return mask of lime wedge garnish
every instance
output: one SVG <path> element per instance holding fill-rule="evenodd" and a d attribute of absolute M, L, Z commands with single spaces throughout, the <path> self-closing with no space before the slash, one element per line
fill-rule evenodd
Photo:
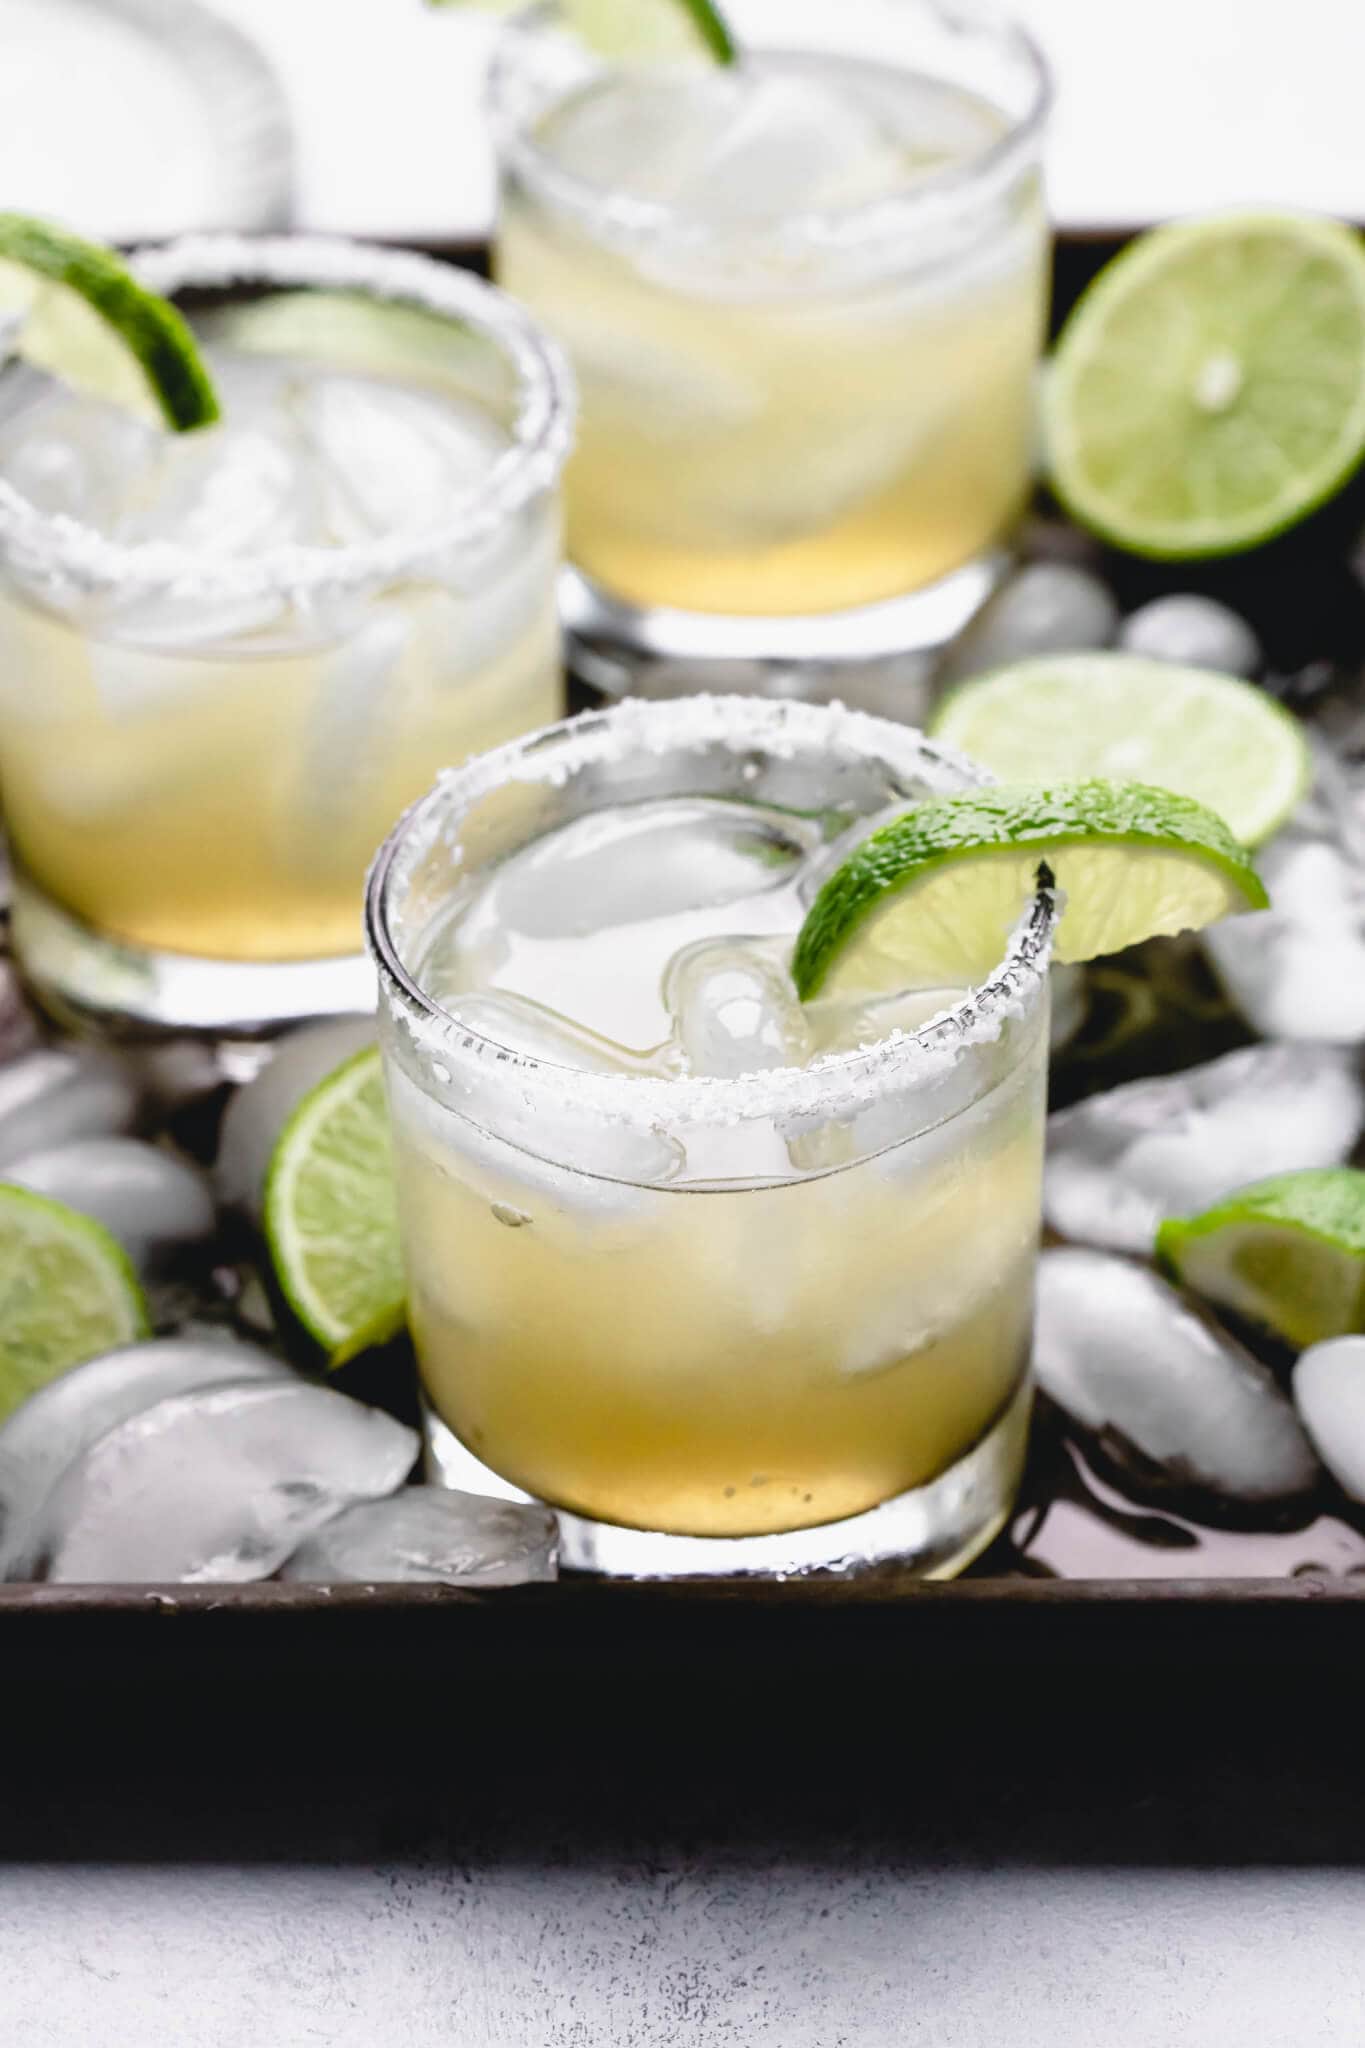
<path fill-rule="evenodd" d="M 373 1046 L 352 1057 L 319 1084 L 296 1108 L 276 1143 L 266 1182 L 263 1214 L 266 1237 L 280 1287 L 299 1320 L 335 1364 L 395 1334 L 403 1326 L 404 1298 L 388 1121 L 378 1052 Z"/>
<path fill-rule="evenodd" d="M 1058 342 L 1047 382 L 1045 420 L 1052 483 L 1075 519 L 1134 553 L 1172 559 L 1234 554 L 1282 533 L 1335 494 L 1365 456 L 1365 248 L 1356 232 L 1330 220 L 1291 214 L 1222 215 L 1160 228 L 1132 243 L 1106 266 L 1073 309 Z"/>
<path fill-rule="evenodd" d="M 10 1184 L 0 1184 L 0 1419 L 68 1368 L 149 1333 L 145 1299 L 124 1250 L 101 1225 L 56 1201 Z"/>
<path fill-rule="evenodd" d="M 1301 725 L 1264 691 L 1238 678 L 1120 653 L 1058 654 L 1023 660 L 966 682 L 941 703 L 930 729 L 1009 783 L 1054 777 L 1133 779 L 1190 797 L 1218 814 L 1243 845 L 1256 846 L 1271 836 L 1295 810 L 1311 779 L 1312 759 Z"/>
<path fill-rule="evenodd" d="M 7 337 L 10 351 L 73 387 L 124 408 L 150 416 L 179 432 L 213 423 L 220 415 L 215 393 L 191 331 L 174 306 L 143 288 L 117 256 L 52 224 L 14 213 L 0 213 L 0 330 L 15 322 L 15 332 Z"/>
<path fill-rule="evenodd" d="M 737 49 L 727 24 L 709 0 L 561 0 L 561 12 L 583 42 L 596 53 L 613 60 L 661 60 L 705 54 L 719 64 L 733 63 Z M 431 0 L 435 5 L 470 5 L 489 12 L 510 12 L 524 5 L 526 0 Z"/>
<path fill-rule="evenodd" d="M 798 936 L 791 972 L 803 1000 L 821 991 L 863 996 L 905 988 L 961 986 L 978 982 L 996 962 L 1044 867 L 1066 895 L 1054 951 L 1060 961 L 1088 960 L 1154 936 L 1202 926 L 1230 913 L 1264 907 L 1268 898 L 1246 854 L 1217 816 L 1187 798 L 1145 785 L 1098 782 L 988 788 L 930 801 L 871 834 L 821 887 Z"/>
<path fill-rule="evenodd" d="M 1291 1172 L 1239 1190 L 1198 1216 L 1165 1220 L 1156 1235 L 1158 1261 L 1192 1290 L 1210 1300 L 1270 1329 L 1298 1347 L 1365 1329 L 1365 1173 L 1342 1167 Z"/>
<path fill-rule="evenodd" d="M 506 394 L 506 372 L 492 343 L 464 322 L 415 304 L 355 291 L 299 289 L 216 310 L 201 321 L 201 330 L 212 343 L 242 351 L 319 360 L 331 368 L 408 379 L 428 387 L 449 381 L 461 395 L 474 389 L 495 403 Z"/>

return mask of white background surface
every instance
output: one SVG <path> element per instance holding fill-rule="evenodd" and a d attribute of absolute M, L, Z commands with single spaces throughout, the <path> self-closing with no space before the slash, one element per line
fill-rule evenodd
<path fill-rule="evenodd" d="M 1049 151 L 1054 208 L 1061 226 L 1123 227 L 1202 207 L 1262 201 L 1321 208 L 1365 222 L 1365 0 L 1014 0 L 1051 55 L 1059 88 Z M 479 239 L 490 224 L 494 182 L 480 99 L 481 74 L 494 27 L 475 13 L 413 0 L 210 0 L 220 13 L 249 33 L 272 60 L 291 99 L 297 132 L 299 224 L 330 231 L 432 240 Z M 201 100 L 168 56 L 128 21 L 97 13 L 102 0 L 0 0 L 0 205 L 57 213 L 93 233 L 158 236 L 189 225 L 225 225 L 212 215 L 212 137 Z M 772 0 L 789 14 L 837 8 L 840 0 Z"/>
<path fill-rule="evenodd" d="M 1171 213 L 1231 203 L 1269 201 L 1334 211 L 1365 222 L 1365 0 L 1013 0 L 1052 56 L 1059 88 L 1049 161 L 1055 212 L 1062 226 L 1139 224 Z M 487 23 L 425 8 L 421 0 L 215 0 L 219 10 L 250 30 L 276 61 L 295 105 L 300 140 L 301 212 L 306 224 L 325 229 L 435 237 L 481 235 L 491 219 L 492 180 L 479 106 L 479 76 L 490 33 Z M 839 0 L 788 0 L 789 10 L 837 5 Z"/>
<path fill-rule="evenodd" d="M 742 1869 L 721 1876 L 673 1855 L 653 1866 L 472 1870 L 433 1864 L 366 1869 L 278 1867 L 255 1874 L 205 1865 L 174 1870 L 32 1868 L 0 1880 L 4 1927 L 0 2025 L 16 2048 L 392 2048 L 1097 2048 L 1357 2048 L 1365 2034 L 1365 1982 L 1360 1953 L 1365 1873 L 1324 1871 L 880 1870 Z"/>

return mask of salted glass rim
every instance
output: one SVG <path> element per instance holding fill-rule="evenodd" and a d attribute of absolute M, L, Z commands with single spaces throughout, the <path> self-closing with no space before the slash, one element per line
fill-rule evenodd
<path fill-rule="evenodd" d="M 1046 980 L 1058 912 L 1053 890 L 1041 885 L 1019 920 L 998 963 L 978 987 L 913 1031 L 896 1030 L 873 1046 L 823 1055 L 806 1068 L 782 1067 L 735 1078 L 591 1073 L 522 1052 L 463 1022 L 425 991 L 404 961 L 391 927 L 391 889 L 404 887 L 439 835 L 454 847 L 460 823 L 477 801 L 509 782 L 557 784 L 592 763 L 639 752 L 660 757 L 675 750 L 720 743 L 744 754 L 760 748 L 779 758 L 804 748 L 844 746 L 946 794 L 991 783 L 993 776 L 966 757 L 911 728 L 832 704 L 699 695 L 663 701 L 629 699 L 604 710 L 561 721 L 443 772 L 431 790 L 405 811 L 375 856 L 366 885 L 366 940 L 386 996 L 420 1058 L 449 1072 L 465 1058 L 492 1062 L 533 1091 L 537 1086 L 609 1122 L 653 1130 L 741 1124 L 760 1118 L 850 1116 L 886 1095 L 933 1084 L 975 1048 L 997 1042 L 1008 1020 L 1025 1014 Z"/>
<path fill-rule="evenodd" d="M 249 236 L 223 233 L 186 235 L 166 244 L 134 251 L 127 261 L 143 285 L 167 297 L 182 289 L 250 285 L 347 290 L 448 316 L 473 328 L 503 351 L 513 371 L 517 399 L 510 444 L 475 488 L 454 496 L 450 512 L 434 524 L 333 547 L 312 543 L 276 544 L 251 554 L 230 556 L 172 541 L 118 542 L 70 515 L 46 513 L 0 476 L 0 547 L 12 551 L 27 574 L 66 579 L 83 591 L 246 597 L 286 592 L 300 594 L 392 584 L 492 535 L 534 497 L 554 486 L 572 442 L 576 404 L 575 383 L 565 354 L 524 307 L 497 287 L 469 272 L 420 254 L 340 237 L 301 235 Z"/>
<path fill-rule="evenodd" d="M 811 209 L 745 225 L 744 234 L 832 249 L 894 241 L 934 212 L 955 213 L 997 187 L 1006 188 L 1035 150 L 1054 101 L 1053 69 L 1036 37 L 1008 8 L 983 0 L 915 0 L 913 4 L 953 29 L 989 35 L 1014 48 L 1032 74 L 1031 102 L 996 141 L 969 159 L 909 178 L 904 191 L 839 208 Z M 682 204 L 631 195 L 565 168 L 512 117 L 504 99 L 519 49 L 543 33 L 563 10 L 563 0 L 533 0 L 517 7 L 499 33 L 488 75 L 487 100 L 500 152 L 517 169 L 531 177 L 558 207 L 576 214 L 599 232 L 693 245 L 733 240 L 734 230 Z"/>

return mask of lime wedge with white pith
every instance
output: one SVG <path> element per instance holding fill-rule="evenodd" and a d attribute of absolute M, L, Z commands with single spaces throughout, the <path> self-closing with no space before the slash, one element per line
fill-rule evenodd
<path fill-rule="evenodd" d="M 1198 1216 L 1163 1221 L 1156 1238 L 1156 1258 L 1170 1273 L 1203 1297 L 1267 1327 L 1298 1347 L 1365 1329 L 1365 1173 L 1346 1167 L 1290 1172 L 1239 1190 Z"/>
<path fill-rule="evenodd" d="M 1132 553 L 1183 560 L 1236 553 L 1275 537 L 1336 494 L 1365 456 L 1365 246 L 1357 232 L 1329 219 L 1269 213 L 1216 216 L 1162 227 L 1137 240 L 1111 261 L 1078 301 L 1059 338 L 1047 379 L 1044 412 L 1051 480 L 1058 496 L 1076 519 Z"/>
<path fill-rule="evenodd" d="M 216 310 L 199 323 L 209 343 L 247 352 L 311 359 L 338 368 L 416 381 L 428 387 L 450 381 L 459 394 L 486 394 L 493 404 L 506 397 L 506 371 L 499 353 L 488 340 L 465 323 L 418 305 L 354 291 L 299 289 Z"/>
<path fill-rule="evenodd" d="M 404 1319 L 404 1297 L 388 1121 L 378 1051 L 368 1047 L 329 1075 L 298 1105 L 276 1143 L 266 1182 L 263 1220 L 279 1286 L 302 1324 L 336 1364 L 398 1333 Z"/>
<path fill-rule="evenodd" d="M 1262 844 L 1288 819 L 1309 787 L 1312 757 L 1300 724 L 1265 691 L 1236 677 L 1117 652 L 1051 655 L 1019 661 L 965 683 L 944 699 L 930 730 L 1009 783 L 1054 777 L 1132 779 L 1192 798 L 1217 814 L 1244 845 Z"/>
<path fill-rule="evenodd" d="M 1159 935 L 1203 926 L 1229 913 L 1265 907 L 1267 896 L 1245 852 L 1218 817 L 1189 799 L 1147 785 L 1095 782 L 992 788 L 931 800 L 871 834 L 824 884 L 807 914 L 794 951 L 792 973 L 803 1000 L 820 992 L 862 996 L 904 988 L 958 986 L 979 982 L 1001 958 L 1007 939 L 1046 867 L 1065 897 L 1053 953 L 1060 962 L 1087 960 Z"/>
<path fill-rule="evenodd" d="M 148 1334 L 150 1326 L 143 1294 L 124 1250 L 100 1224 L 56 1201 L 10 1184 L 0 1184 L 0 1418 L 70 1367 Z"/>
<path fill-rule="evenodd" d="M 722 16 L 708 0 L 561 0 L 560 12 L 582 41 L 596 53 L 614 60 L 660 60 L 704 54 L 722 65 L 735 61 L 735 42 Z M 518 11 L 526 0 L 431 0 L 431 5 L 469 6 L 482 11 L 502 13 Z"/>
<path fill-rule="evenodd" d="M 77 389 L 183 432 L 210 424 L 220 416 L 214 390 L 190 329 L 174 306 L 143 288 L 116 255 L 53 224 L 13 213 L 0 213 L 0 330 L 10 352 Z"/>

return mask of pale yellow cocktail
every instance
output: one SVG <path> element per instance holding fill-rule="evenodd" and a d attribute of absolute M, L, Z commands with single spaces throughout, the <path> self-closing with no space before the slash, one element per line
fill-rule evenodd
<path fill-rule="evenodd" d="M 990 74 L 969 84 L 897 61 L 828 50 L 746 48 L 738 67 L 553 68 L 544 54 L 556 28 L 551 7 L 512 30 L 494 82 L 505 168 L 495 273 L 568 347 L 582 391 L 582 428 L 567 480 L 569 558 L 607 593 L 639 606 L 733 615 L 830 613 L 915 591 L 972 560 L 1007 530 L 1029 491 L 1034 375 L 1045 323 L 1047 233 L 1034 142 L 1016 105 L 992 98 Z"/>
<path fill-rule="evenodd" d="M 1046 1037 L 1046 932 L 1022 935 L 991 991 L 909 990 L 868 1008 L 797 1001 L 786 967 L 812 888 L 869 820 L 962 780 L 908 732 L 836 711 L 704 699 L 685 706 L 630 706 L 475 764 L 417 807 L 380 860 L 371 889 L 371 933 L 383 969 L 385 1041 L 412 1325 L 429 1400 L 470 1453 L 520 1488 L 594 1520 L 696 1537 L 752 1537 L 835 1523 L 935 1484 L 989 1445 L 994 1476 L 922 1546 L 931 1570 L 979 1546 L 1002 1520 L 1022 1454 L 1032 1273 L 1037 1241 Z"/>
<path fill-rule="evenodd" d="M 238 245 L 237 268 L 259 290 L 250 307 L 207 316 L 207 358 L 223 407 L 221 424 L 182 436 L 29 375 L 15 374 L 0 425 L 0 478 L 9 489 L 0 544 L 0 763 L 5 820 L 22 880 L 18 942 L 39 983 L 62 972 L 43 952 L 56 921 L 131 955 L 233 964 L 317 962 L 360 952 L 363 875 L 376 843 L 437 769 L 555 717 L 563 702 L 554 584 L 560 547 L 556 476 L 565 441 L 553 365 L 529 321 L 476 281 L 409 257 L 320 244 Z M 217 242 L 189 248 L 178 281 L 229 262 Z"/>

